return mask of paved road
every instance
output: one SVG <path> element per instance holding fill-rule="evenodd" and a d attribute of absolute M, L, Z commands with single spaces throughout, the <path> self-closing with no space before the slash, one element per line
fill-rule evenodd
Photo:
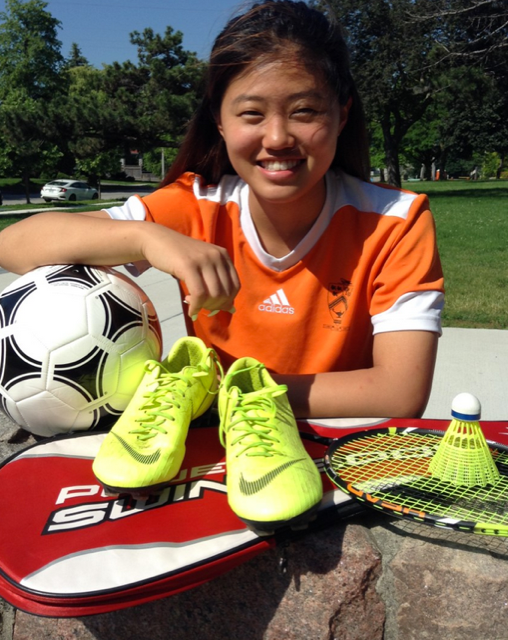
<path fill-rule="evenodd" d="M 144 194 L 149 193 L 155 189 L 157 185 L 155 182 L 151 184 L 133 184 L 132 186 L 120 185 L 102 185 L 101 190 L 103 199 L 109 199 L 120 200 L 126 198 L 135 193 Z M 3 193 L 3 209 L 6 209 L 10 205 L 26 204 L 26 200 L 25 195 L 6 193 L 4 188 Z M 44 200 L 40 197 L 40 192 L 35 192 L 30 195 L 31 204 L 45 204 Z"/>

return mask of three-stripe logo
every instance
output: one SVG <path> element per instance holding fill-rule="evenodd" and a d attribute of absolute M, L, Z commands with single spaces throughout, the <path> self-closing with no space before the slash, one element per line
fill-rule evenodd
<path fill-rule="evenodd" d="M 277 290 L 275 294 L 264 300 L 258 307 L 260 311 L 272 313 L 285 314 L 290 315 L 294 314 L 295 310 L 290 304 L 288 299 L 282 288 Z"/>

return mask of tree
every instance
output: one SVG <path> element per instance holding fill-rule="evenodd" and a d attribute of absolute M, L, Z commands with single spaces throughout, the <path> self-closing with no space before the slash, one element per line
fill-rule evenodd
<path fill-rule="evenodd" d="M 508 123 L 506 117 L 508 110 L 508 99 L 506 88 L 508 81 L 508 3 L 504 0 L 434 0 L 427 10 L 419 13 L 411 12 L 409 19 L 412 24 L 439 24 L 441 29 L 434 31 L 436 45 L 434 67 L 442 76 L 443 71 L 454 77 L 455 88 L 450 81 L 444 94 L 451 94 L 448 103 L 450 128 L 447 137 L 451 138 L 456 148 L 466 141 L 475 153 L 482 155 L 486 152 L 496 153 L 500 160 L 496 175 L 500 177 L 508 147 Z M 457 92 L 457 86 L 462 87 L 466 92 Z M 468 88 L 465 83 L 474 76 Z"/>
<path fill-rule="evenodd" d="M 59 135 L 55 128 L 56 116 L 48 106 L 41 101 L 28 98 L 25 91 L 21 89 L 12 91 L 0 106 L 0 137 L 2 141 L 1 165 L 5 171 L 15 175 L 21 174 L 25 187 L 26 203 L 30 202 L 29 180 L 31 176 L 39 175 L 43 171 L 49 172 L 55 170 L 62 154 L 55 142 Z"/>
<path fill-rule="evenodd" d="M 84 66 L 88 66 L 89 64 L 87 59 L 83 56 L 80 48 L 77 43 L 72 43 L 70 53 L 68 57 L 65 61 L 66 68 L 72 68 Z"/>
<path fill-rule="evenodd" d="M 506 125 L 500 126 L 502 96 L 506 96 L 506 85 L 508 78 L 508 8 L 506 0 L 320 0 L 317 4 L 324 12 L 336 15 L 344 26 L 351 53 L 352 70 L 365 105 L 371 131 L 381 129 L 389 183 L 400 185 L 399 157 L 402 152 L 414 154 L 417 150 L 415 133 L 417 129 L 422 133 L 420 162 L 428 165 L 433 156 L 443 167 L 450 149 L 460 146 L 472 148 L 482 139 L 503 160 L 507 147 Z M 488 85 L 488 101 L 471 79 L 475 73 L 481 87 Z M 475 125 L 467 130 L 466 112 Z M 411 130 L 413 135 L 410 143 L 405 140 Z M 459 94 L 457 88 L 465 89 L 465 94 Z M 426 126 L 417 126 L 425 121 Z"/>
<path fill-rule="evenodd" d="M 79 173 L 86 175 L 90 184 L 97 186 L 99 198 L 101 198 L 101 177 L 108 174 L 117 174 L 120 170 L 120 162 L 118 152 L 114 149 L 107 151 L 99 151 L 94 155 L 89 153 L 85 158 L 77 160 L 76 164 L 76 168 Z"/>
<path fill-rule="evenodd" d="M 427 180 L 431 180 L 433 173 L 432 169 L 435 167 L 436 158 L 439 154 L 439 142 L 440 138 L 439 127 L 440 116 L 432 104 L 426 111 L 422 118 L 411 126 L 403 140 L 400 147 L 400 161 L 413 169 L 412 173 L 414 177 L 418 177 Z"/>
<path fill-rule="evenodd" d="M 176 157 L 178 149 L 169 141 L 165 147 L 158 147 L 148 151 L 143 154 L 143 166 L 144 170 L 152 174 L 163 178 L 166 172 L 166 170 L 172 163 Z"/>
<path fill-rule="evenodd" d="M 100 178 L 107 173 L 118 172 L 123 149 L 124 129 L 123 114 L 118 114 L 115 110 L 115 106 L 104 88 L 104 71 L 85 65 L 77 65 L 66 69 L 69 87 L 65 113 L 62 115 L 61 126 L 65 134 L 65 152 L 72 160 L 72 167 L 86 175 L 90 183 L 98 186 L 100 191 Z"/>
<path fill-rule="evenodd" d="M 14 87 L 23 87 L 31 99 L 48 99 L 59 86 L 60 82 L 59 72 L 63 63 L 61 52 L 61 44 L 56 35 L 61 23 L 46 11 L 47 3 L 40 0 L 30 0 L 26 2 L 19 0 L 6 0 L 7 12 L 0 12 L 0 79 L 0 99 L 4 99 Z"/>
<path fill-rule="evenodd" d="M 408 17 L 411 24 L 439 25 L 439 30 L 434 31 L 435 41 L 440 54 L 434 64 L 439 65 L 445 63 L 449 66 L 474 65 L 491 71 L 498 67 L 499 55 L 505 59 L 508 46 L 508 5 L 505 0 L 435 0 L 423 11 L 408 11 Z M 508 72 L 504 66 L 504 75 Z"/>
<path fill-rule="evenodd" d="M 22 175 L 25 186 L 26 199 L 30 203 L 29 178 L 49 163 L 54 165 L 59 155 L 58 144 L 60 135 L 58 123 L 65 92 L 60 72 L 63 62 L 57 33 L 60 23 L 46 11 L 47 3 L 37 0 L 22 2 L 18 0 L 6 0 L 6 12 L 0 13 L 0 108 L 0 131 L 2 164 L 9 167 L 11 171 Z"/>
<path fill-rule="evenodd" d="M 197 99 L 197 89 L 202 76 L 203 64 L 197 60 L 195 54 L 185 51 L 182 46 L 182 34 L 167 27 L 164 36 L 155 34 L 152 29 L 147 29 L 141 34 L 135 31 L 131 36 L 131 42 L 138 46 L 138 64 L 128 61 L 121 64 L 116 62 L 100 70 L 87 66 L 76 66 L 67 69 L 69 81 L 69 96 L 65 119 L 69 149 L 76 159 L 80 167 L 87 170 L 90 181 L 97 180 L 98 167 L 107 167 L 116 152 L 117 158 L 125 157 L 132 148 L 144 153 L 162 147 L 169 148 L 177 146 L 182 132 L 196 105 Z M 100 157 L 104 160 L 100 164 L 95 160 Z"/>
<path fill-rule="evenodd" d="M 363 100 L 367 116 L 371 124 L 379 126 L 383 135 L 383 144 L 388 182 L 397 186 L 401 183 L 399 160 L 400 146 L 410 127 L 421 119 L 432 100 L 434 89 L 433 74 L 427 67 L 429 60 L 433 58 L 434 44 L 432 33 L 428 31 L 428 25 L 409 24 L 408 12 L 429 4 L 433 0 L 329 0 L 318 5 L 325 12 L 337 16 L 344 27 L 350 50 L 353 74 Z"/>
<path fill-rule="evenodd" d="M 183 35 L 168 26 L 163 35 L 157 34 L 149 27 L 141 33 L 135 31 L 130 35 L 131 43 L 137 46 L 138 56 L 138 64 L 127 63 L 106 66 L 106 91 L 114 99 L 118 109 L 131 116 L 131 129 L 136 148 L 142 152 L 157 147 L 168 147 L 177 145 L 188 121 L 197 105 L 197 97 L 204 70 L 204 63 L 200 62 L 194 53 L 184 50 L 182 45 Z"/>
<path fill-rule="evenodd" d="M 458 159 L 468 160 L 471 166 L 473 153 L 481 149 L 487 122 L 491 124 L 493 116 L 490 79 L 482 70 L 475 67 L 462 67 L 444 72 L 440 74 L 436 73 L 436 87 L 440 88 L 433 97 L 433 101 L 421 119 L 410 128 L 401 146 L 401 150 L 414 166 L 422 162 L 426 168 L 425 174 L 429 178 L 431 162 L 439 169 L 441 178 L 448 174 L 448 159 L 453 159 L 456 165 Z M 467 173 L 474 167 L 470 166 Z"/>

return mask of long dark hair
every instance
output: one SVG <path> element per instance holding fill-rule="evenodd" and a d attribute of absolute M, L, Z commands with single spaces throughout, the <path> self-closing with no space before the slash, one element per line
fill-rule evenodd
<path fill-rule="evenodd" d="M 190 123 L 185 137 L 175 160 L 164 179 L 161 186 L 174 182 L 185 170 L 201 174 L 207 183 L 217 183 L 224 174 L 236 174 L 229 161 L 224 142 L 217 128 L 217 120 L 223 97 L 231 81 L 240 73 L 260 59 L 265 61 L 287 55 L 288 48 L 296 52 L 307 67 L 320 74 L 339 100 L 340 105 L 345 105 L 352 98 L 347 122 L 338 139 L 337 148 L 332 167 L 340 168 L 352 175 L 368 181 L 370 172 L 368 144 L 363 109 L 350 71 L 348 50 L 340 25 L 306 4 L 289 0 L 268 0 L 255 4 L 245 13 L 231 20 L 217 38 L 213 46 L 205 79 L 204 96 Z"/>

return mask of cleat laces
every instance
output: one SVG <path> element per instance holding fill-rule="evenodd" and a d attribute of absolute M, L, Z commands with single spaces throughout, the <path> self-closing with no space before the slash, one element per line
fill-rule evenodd
<path fill-rule="evenodd" d="M 200 364 L 192 367 L 194 371 L 189 375 L 185 369 L 177 373 L 167 372 L 163 370 L 160 363 L 155 361 L 148 361 L 145 365 L 145 371 L 149 373 L 159 367 L 159 372 L 154 382 L 155 386 L 154 390 L 147 393 L 143 396 L 147 400 L 138 408 L 144 415 L 134 421 L 140 426 L 128 432 L 137 436 L 138 440 L 146 441 L 154 437 L 159 433 L 165 434 L 169 433 L 163 426 L 166 420 L 175 422 L 175 417 L 172 412 L 173 408 L 180 409 L 185 399 L 186 390 L 194 384 L 192 379 L 207 376 L 209 372 L 208 368 Z M 219 392 L 207 390 L 210 395 L 215 395 Z"/>
<path fill-rule="evenodd" d="M 275 446 L 281 442 L 272 432 L 278 431 L 275 419 L 277 410 L 273 399 L 287 392 L 287 385 L 279 385 L 243 395 L 239 394 L 238 390 L 234 389 L 238 394 L 239 401 L 234 411 L 235 416 L 228 426 L 228 433 L 237 432 L 237 437 L 230 441 L 231 447 L 241 443 L 244 447 L 236 453 L 236 458 L 242 455 L 272 457 L 276 455 L 284 455 Z M 221 429 L 220 437 L 221 443 L 225 447 L 225 429 Z"/>

